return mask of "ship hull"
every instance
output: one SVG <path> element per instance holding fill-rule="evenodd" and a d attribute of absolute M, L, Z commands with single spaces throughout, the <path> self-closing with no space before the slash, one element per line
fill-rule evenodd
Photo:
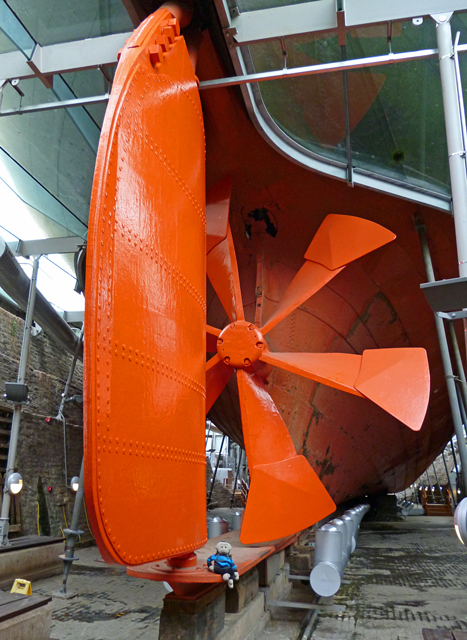
<path fill-rule="evenodd" d="M 298 453 L 304 454 L 337 503 L 362 495 L 402 490 L 413 482 L 442 451 L 453 429 L 433 315 L 419 287 L 426 279 L 422 255 L 412 216 L 417 213 L 425 222 L 438 278 L 456 277 L 455 239 L 452 218 L 447 214 L 369 190 L 349 187 L 344 183 L 307 171 L 280 155 L 264 141 L 248 119 L 236 88 L 201 92 L 206 130 L 208 187 L 229 174 L 233 179 L 230 219 L 239 266 L 246 320 L 266 322 L 302 263 L 305 251 L 324 218 L 331 213 L 352 215 L 371 220 L 395 232 L 397 240 L 350 265 L 267 335 L 271 351 L 362 353 L 364 349 L 403 347 L 423 347 L 427 350 L 431 376 L 430 404 L 422 429 L 415 433 L 371 402 L 275 368 L 270 373 L 267 386 L 289 430 Z M 243 444 L 236 382 L 232 379 L 208 414 L 215 424 L 239 444 Z M 208 38 L 204 38 L 199 57 L 198 73 L 201 80 L 220 76 L 223 72 Z M 208 324 L 222 328 L 229 320 L 208 283 Z"/>

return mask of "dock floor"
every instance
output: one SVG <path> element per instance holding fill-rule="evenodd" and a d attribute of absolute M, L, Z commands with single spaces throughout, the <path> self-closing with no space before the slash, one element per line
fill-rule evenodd
<path fill-rule="evenodd" d="M 423 640 L 423 629 L 455 631 L 452 637 L 467 640 L 467 548 L 460 543 L 455 534 L 452 517 L 437 517 L 415 516 L 400 522 L 374 523 L 363 522 L 357 542 L 357 548 L 346 569 L 344 578 L 350 584 L 343 584 L 334 601 L 347 607 L 343 614 L 320 614 L 311 640 Z M 298 622 L 295 627 L 285 618 L 287 610 L 279 612 L 280 619 L 272 620 L 260 640 L 291 640 L 297 638 Z"/>
<path fill-rule="evenodd" d="M 462 638 L 467 631 L 467 549 L 461 545 L 454 533 L 452 517 L 433 517 L 415 516 L 401 522 L 363 523 L 357 543 L 357 549 L 347 567 L 344 577 L 348 583 L 343 585 L 335 601 L 346 606 L 345 612 L 338 614 L 321 614 L 311 638 L 317 640 L 423 640 L 423 629 L 451 630 L 459 634 L 451 636 Z M 165 590 L 162 584 L 127 576 L 124 568 L 109 567 L 100 560 L 96 547 L 78 550 L 79 562 L 74 563 L 68 582 L 68 590 L 79 595 L 68 600 L 53 598 L 53 617 L 51 640 L 153 640 L 158 637 L 159 618 Z M 298 638 L 304 612 L 288 609 L 272 611 L 272 618 L 257 640 L 294 640 Z M 61 587 L 61 575 L 33 583 L 33 594 L 50 595 Z M 301 585 L 299 594 L 291 594 L 303 598 L 304 589 Z"/>

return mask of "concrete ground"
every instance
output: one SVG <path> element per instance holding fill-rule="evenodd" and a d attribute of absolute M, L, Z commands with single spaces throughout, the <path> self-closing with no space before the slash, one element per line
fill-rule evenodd
<path fill-rule="evenodd" d="M 336 603 L 346 605 L 346 611 L 340 614 L 320 614 L 312 640 L 422 640 L 422 628 L 438 629 L 467 630 L 467 551 L 456 538 L 451 518 L 408 517 L 404 522 L 382 523 L 363 523 L 357 543 L 357 549 L 346 569 L 345 578 L 350 584 L 344 584 L 335 599 Z M 78 551 L 80 560 L 73 565 L 68 584 L 69 591 L 79 595 L 68 600 L 53 597 L 53 616 L 51 640 L 156 640 L 163 598 L 166 592 L 161 584 L 129 577 L 122 568 L 109 567 L 101 561 L 97 549 L 93 547 Z M 294 640 L 298 638 L 304 612 L 290 609 L 274 609 L 272 618 L 257 640 Z M 61 575 L 33 583 L 33 593 L 50 595 L 61 587 Z M 311 598 L 307 587 L 299 584 L 292 594 L 294 600 Z"/>
<path fill-rule="evenodd" d="M 350 584 L 343 584 L 334 602 L 347 606 L 345 612 L 338 614 L 320 614 L 312 636 L 312 640 L 422 640 L 422 628 L 467 631 L 467 550 L 458 540 L 454 532 L 452 517 L 435 517 L 418 516 L 407 518 L 404 522 L 381 523 L 363 523 L 357 543 L 357 549 L 347 567 L 344 577 Z M 298 622 L 294 628 L 290 621 L 272 620 L 260 640 L 296 640 L 298 632 Z M 284 610 L 279 613 L 284 619 Z"/>

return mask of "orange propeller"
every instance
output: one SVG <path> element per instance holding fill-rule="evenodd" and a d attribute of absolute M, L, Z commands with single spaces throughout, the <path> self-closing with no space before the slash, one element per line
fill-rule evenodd
<path fill-rule="evenodd" d="M 222 330 L 208 326 L 207 331 L 211 352 L 216 341 L 217 353 L 206 363 L 207 411 L 211 407 L 236 369 L 245 448 L 250 467 L 251 484 L 241 537 L 244 543 L 261 542 L 291 534 L 316 522 L 335 510 L 334 503 L 304 457 L 297 455 L 286 426 L 259 375 L 261 363 L 273 365 L 352 394 L 370 399 L 413 430 L 421 429 L 427 408 L 429 395 L 429 369 L 425 350 L 415 348 L 368 350 L 361 355 L 332 353 L 271 353 L 264 337 L 272 328 L 337 275 L 349 263 L 395 239 L 393 233 L 375 223 L 351 216 L 329 215 L 320 226 L 305 255 L 305 263 L 296 275 L 270 318 L 261 329 L 244 319 L 240 282 L 232 235 L 228 224 L 229 198 L 225 196 L 229 185 L 225 180 L 207 195 L 207 233 L 214 236 L 214 229 L 225 229 L 225 236 L 207 252 L 207 274 L 231 322 Z M 216 194 L 222 198 L 222 204 L 216 203 Z"/>

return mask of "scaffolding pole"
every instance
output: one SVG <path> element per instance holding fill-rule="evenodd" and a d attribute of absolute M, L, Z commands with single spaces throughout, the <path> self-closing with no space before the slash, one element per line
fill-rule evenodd
<path fill-rule="evenodd" d="M 9 517 L 11 497 L 7 485 L 7 481 L 10 474 L 14 472 L 22 409 L 22 404 L 14 404 L 14 406 L 7 461 L 7 466 L 4 480 L 4 484 L 0 517 L 0 546 L 9 546 L 10 542 L 8 538 L 9 526 Z M 33 262 L 33 269 L 30 283 L 21 350 L 20 360 L 17 379 L 17 384 L 23 384 L 25 383 L 29 352 L 31 332 L 36 294 L 38 269 L 40 256 L 35 256 Z"/>

